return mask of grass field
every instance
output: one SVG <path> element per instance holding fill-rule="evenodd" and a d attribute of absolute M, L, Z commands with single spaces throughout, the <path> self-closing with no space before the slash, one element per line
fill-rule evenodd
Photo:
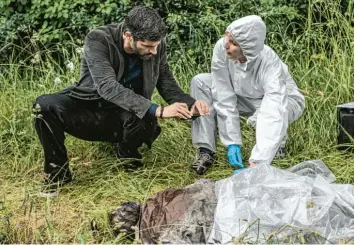
<path fill-rule="evenodd" d="M 189 170 L 189 166 L 194 160 L 195 150 L 191 143 L 190 126 L 189 122 L 174 120 L 161 120 L 162 133 L 151 150 L 144 153 L 145 167 L 132 173 L 125 173 L 109 144 L 87 142 L 68 136 L 66 141 L 71 167 L 74 174 L 74 184 L 63 190 L 57 199 L 44 199 L 38 196 L 42 176 L 43 156 L 42 149 L 33 128 L 32 103 L 40 94 L 56 92 L 79 78 L 79 55 L 74 51 L 67 54 L 67 59 L 74 63 L 75 70 L 63 69 L 53 60 L 38 60 L 36 54 L 29 54 L 30 66 L 23 62 L 14 62 L 10 60 L 8 64 L 1 64 L 0 87 L 0 242 L 19 243 L 114 243 L 127 242 L 124 237 L 114 237 L 107 224 L 107 212 L 118 206 L 121 202 L 129 200 L 143 201 L 154 193 L 169 187 L 181 187 L 194 182 L 198 177 Z M 321 25 L 310 16 L 305 27 L 304 34 L 292 41 L 280 55 L 287 64 L 298 85 L 304 92 L 306 99 L 306 109 L 302 117 L 289 128 L 288 155 L 286 159 L 273 161 L 273 166 L 286 168 L 304 160 L 322 159 L 335 175 L 338 183 L 354 183 L 354 153 L 337 151 L 336 105 L 354 100 L 353 87 L 354 76 L 353 31 L 349 17 L 333 14 L 325 25 L 329 27 L 317 43 L 310 43 L 309 34 Z M 188 92 L 190 79 L 196 74 L 209 71 L 210 54 L 204 54 L 207 62 L 196 66 L 188 55 L 177 58 L 171 52 L 171 69 L 184 90 Z M 230 176 L 233 170 L 228 163 L 224 147 L 219 143 L 218 148 L 219 160 L 204 178 L 216 180 Z M 247 159 L 255 142 L 253 132 L 242 119 L 243 141 L 243 157 Z M 96 222 L 100 231 L 93 235 L 89 226 L 92 221 Z M 163 102 L 156 92 L 152 100 L 158 103 Z M 301 47 L 302 52 L 296 52 L 294 47 Z M 353 17 L 353 8 L 348 10 Z"/>

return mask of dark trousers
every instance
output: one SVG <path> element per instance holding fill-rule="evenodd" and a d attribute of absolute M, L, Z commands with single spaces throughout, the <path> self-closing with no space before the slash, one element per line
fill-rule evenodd
<path fill-rule="evenodd" d="M 125 110 L 113 104 L 102 99 L 94 100 L 85 100 L 74 98 L 64 92 L 54 94 L 42 95 L 38 97 L 33 106 L 35 117 L 35 128 L 44 150 L 44 159 L 45 157 L 44 169 L 45 173 L 51 175 L 57 174 L 68 169 L 68 160 L 66 148 L 64 144 L 65 138 L 65 132 L 78 138 L 89 141 L 103 141 L 107 142 L 118 143 L 128 149 L 136 149 L 145 143 L 150 147 L 152 143 L 158 136 L 160 132 L 160 128 L 157 122 L 156 118 L 152 119 L 147 116 L 142 119 L 138 118 L 134 113 Z"/>

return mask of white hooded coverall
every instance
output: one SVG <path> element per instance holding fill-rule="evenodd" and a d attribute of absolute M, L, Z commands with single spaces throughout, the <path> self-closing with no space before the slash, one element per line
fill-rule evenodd
<path fill-rule="evenodd" d="M 233 144 L 242 145 L 240 126 L 240 115 L 249 116 L 247 123 L 252 125 L 256 130 L 256 143 L 252 150 L 249 160 L 258 164 L 263 163 L 270 164 L 274 157 L 282 141 L 286 137 L 288 125 L 299 118 L 303 112 L 305 105 L 304 97 L 300 92 L 295 82 L 288 71 L 288 67 L 270 47 L 264 44 L 266 33 L 265 24 L 259 16 L 252 15 L 244 17 L 233 22 L 228 26 L 226 31 L 230 34 L 240 46 L 248 62 L 242 63 L 227 58 L 225 47 L 225 38 L 221 38 L 214 46 L 211 69 L 211 73 L 200 74 L 194 77 L 191 82 L 191 97 L 207 102 L 210 106 L 210 115 L 198 118 L 192 122 L 192 136 L 193 144 L 197 147 L 204 147 L 216 152 L 217 123 L 221 142 L 226 146 Z"/>

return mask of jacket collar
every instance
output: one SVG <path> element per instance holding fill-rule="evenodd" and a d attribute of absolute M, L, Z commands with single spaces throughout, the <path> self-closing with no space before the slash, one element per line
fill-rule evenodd
<path fill-rule="evenodd" d="M 149 59 L 151 60 L 143 60 L 142 64 L 143 82 L 143 95 L 144 97 L 148 97 L 148 91 L 152 90 L 151 89 L 151 86 L 154 86 L 153 81 L 153 61 L 152 63 L 153 58 Z M 123 48 L 123 22 L 120 22 L 117 27 L 117 31 L 114 36 L 114 40 L 121 54 L 119 54 L 120 60 L 120 64 L 124 64 L 123 52 L 126 52 Z M 124 65 L 120 67 L 117 77 L 118 81 L 122 76 L 124 71 Z"/>

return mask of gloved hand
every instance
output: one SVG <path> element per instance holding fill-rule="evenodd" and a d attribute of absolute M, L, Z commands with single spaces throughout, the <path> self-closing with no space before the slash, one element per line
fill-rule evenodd
<path fill-rule="evenodd" d="M 234 170 L 232 175 L 234 175 L 240 173 L 240 172 L 245 170 L 248 168 L 243 168 L 235 170 Z"/>
<path fill-rule="evenodd" d="M 235 144 L 231 144 L 233 145 L 229 145 L 227 150 L 227 154 L 229 162 L 232 166 L 242 168 L 244 167 L 242 160 L 242 155 L 240 146 Z"/>
<path fill-rule="evenodd" d="M 243 171 L 256 166 L 256 163 L 254 162 L 249 162 L 249 166 L 246 168 L 242 168 L 235 170 L 234 170 L 232 175 L 235 175 L 241 172 L 242 171 Z"/>

